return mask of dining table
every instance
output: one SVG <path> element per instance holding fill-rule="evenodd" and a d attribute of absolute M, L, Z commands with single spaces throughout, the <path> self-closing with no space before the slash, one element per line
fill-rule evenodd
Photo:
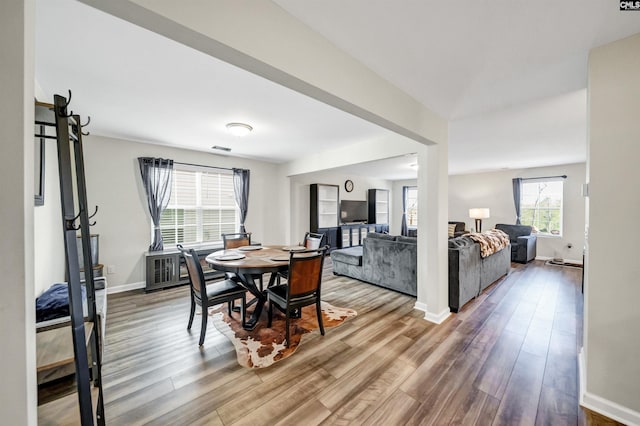
<path fill-rule="evenodd" d="M 206 261 L 213 269 L 234 274 L 238 277 L 240 285 L 244 286 L 255 298 L 251 303 L 255 302 L 256 306 L 251 316 L 246 322 L 245 329 L 253 330 L 258 322 L 267 298 L 265 289 L 275 284 L 278 272 L 287 271 L 289 266 L 290 253 L 305 250 L 303 246 L 286 246 L 276 245 L 270 246 L 250 245 L 236 248 L 217 251 L 210 254 L 206 257 Z M 266 288 L 263 285 L 262 274 L 271 274 Z"/>

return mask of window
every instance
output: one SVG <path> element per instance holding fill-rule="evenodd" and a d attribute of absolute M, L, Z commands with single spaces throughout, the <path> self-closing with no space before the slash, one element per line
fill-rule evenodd
<path fill-rule="evenodd" d="M 160 226 L 165 246 L 170 246 L 179 243 L 186 244 L 213 243 L 222 241 L 221 234 L 237 232 L 239 225 L 239 214 L 235 200 L 232 173 L 220 170 L 194 166 L 174 165 L 174 169 L 171 196 L 168 206 L 161 216 Z"/>
<path fill-rule="evenodd" d="M 536 180 L 529 182 L 523 182 L 521 192 L 521 223 L 525 225 L 531 225 L 540 234 L 545 235 L 562 236 L 562 230 L 563 180 Z"/>
<path fill-rule="evenodd" d="M 408 228 L 417 228 L 418 220 L 418 187 L 408 187 L 406 197 L 405 204 L 407 211 L 406 220 Z"/>

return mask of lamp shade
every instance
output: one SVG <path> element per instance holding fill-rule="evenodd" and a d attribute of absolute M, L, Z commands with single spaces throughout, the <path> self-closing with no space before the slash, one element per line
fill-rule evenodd
<path fill-rule="evenodd" d="M 469 217 L 473 219 L 486 219 L 490 217 L 490 209 L 488 208 L 471 208 L 473 209 L 469 209 Z"/>

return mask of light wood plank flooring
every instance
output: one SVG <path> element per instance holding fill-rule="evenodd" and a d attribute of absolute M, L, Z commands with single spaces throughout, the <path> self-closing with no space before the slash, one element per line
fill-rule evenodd
<path fill-rule="evenodd" d="M 527 265 L 513 264 L 511 274 L 438 326 L 422 320 L 422 313 L 412 308 L 416 299 L 351 279 L 327 274 L 323 284 L 323 299 L 335 305 L 357 309 L 358 316 L 321 336 L 317 331 L 306 336 L 295 355 L 267 369 L 251 370 L 238 366 L 233 346 L 210 322 L 204 347 L 198 348 L 199 322 L 195 322 L 191 334 L 185 330 L 190 306 L 187 286 L 152 293 L 130 292 L 110 296 L 103 373 L 107 423 L 111 425 L 151 424 L 164 425 L 203 424 L 297 424 L 302 425 L 325 424 L 485 424 L 574 425 L 585 420 L 578 405 L 577 348 L 581 345 L 582 303 L 579 269 L 549 266 L 535 260 Z"/>

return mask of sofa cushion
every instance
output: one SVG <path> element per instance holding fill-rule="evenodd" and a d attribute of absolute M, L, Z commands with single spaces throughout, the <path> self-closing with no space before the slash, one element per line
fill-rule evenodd
<path fill-rule="evenodd" d="M 450 224 L 452 223 L 448 224 L 448 237 L 454 237 L 456 226 L 456 224 Z"/>
<path fill-rule="evenodd" d="M 369 233 L 368 233 L 366 238 L 380 239 L 385 240 L 394 241 L 396 240 L 396 236 L 392 236 L 394 235 L 379 233 L 371 232 Z"/>
<path fill-rule="evenodd" d="M 353 247 L 337 250 L 332 251 L 330 256 L 333 262 L 340 262 L 356 266 L 361 266 L 362 264 L 363 249 L 362 246 L 355 246 Z"/>
<path fill-rule="evenodd" d="M 448 240 L 448 248 L 454 249 L 459 248 L 469 247 L 474 245 L 475 243 L 471 238 L 463 236 L 460 237 L 452 238 Z"/>
<path fill-rule="evenodd" d="M 397 236 L 396 239 L 397 242 L 400 242 L 412 244 L 417 244 L 417 239 L 416 237 L 402 236 Z"/>

